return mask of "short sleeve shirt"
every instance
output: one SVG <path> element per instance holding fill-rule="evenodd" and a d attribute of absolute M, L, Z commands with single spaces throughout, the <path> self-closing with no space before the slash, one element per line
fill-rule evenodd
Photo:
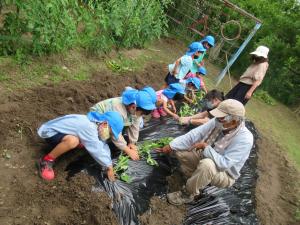
<path fill-rule="evenodd" d="M 186 75 L 191 69 L 193 64 L 193 60 L 191 56 L 185 55 L 180 58 L 180 63 L 177 68 L 175 76 L 178 79 L 183 79 Z M 172 74 L 172 72 L 175 66 L 175 63 L 171 64 L 169 64 L 168 68 L 170 73 Z"/>
<path fill-rule="evenodd" d="M 263 80 L 268 68 L 268 62 L 263 62 L 265 63 L 255 64 L 250 65 L 244 73 L 240 78 L 240 82 L 251 85 L 256 81 L 260 81 L 259 82 L 260 85 L 262 81 Z"/>

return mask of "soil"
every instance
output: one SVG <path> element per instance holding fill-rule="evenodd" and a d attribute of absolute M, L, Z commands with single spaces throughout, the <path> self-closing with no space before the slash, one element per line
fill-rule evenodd
<path fill-rule="evenodd" d="M 110 209 L 111 203 L 108 197 L 103 193 L 95 193 L 90 190 L 94 181 L 83 172 L 67 181 L 65 167 L 82 152 L 72 152 L 58 160 L 55 167 L 56 179 L 52 182 L 44 182 L 39 178 L 35 165 L 37 161 L 45 152 L 44 143 L 36 134 L 37 128 L 44 122 L 59 116 L 72 113 L 80 113 L 85 114 L 91 106 L 101 100 L 120 95 L 125 86 L 141 87 L 147 84 L 153 86 L 157 91 L 162 85 L 166 73 L 165 64 L 149 64 L 144 71 L 137 74 L 128 74 L 118 75 L 107 72 L 95 73 L 90 81 L 72 81 L 59 84 L 47 84 L 41 87 L 24 90 L 9 94 L 0 95 L 0 189 L 0 225 L 20 224 L 25 225 L 30 224 L 43 225 L 70 224 L 74 225 L 81 224 L 95 225 L 104 224 L 117 224 L 114 214 Z M 258 165 L 259 177 L 256 193 L 257 211 L 262 224 L 291 224 L 295 223 L 293 219 L 296 206 L 296 185 L 295 181 L 299 181 L 295 171 L 279 148 L 272 140 L 263 137 L 260 146 Z M 179 224 L 184 215 L 184 208 L 171 206 L 164 200 L 154 197 L 151 201 L 151 214 L 145 213 L 141 218 L 143 224 Z"/>
<path fill-rule="evenodd" d="M 61 157 L 55 165 L 56 179 L 52 182 L 45 182 L 40 179 L 35 165 L 37 161 L 45 152 L 45 144 L 36 134 L 37 128 L 44 122 L 62 115 L 74 113 L 85 114 L 91 106 L 101 100 L 120 95 L 125 86 L 142 87 L 150 83 L 155 89 L 159 89 L 166 73 L 162 64 L 151 64 L 146 67 L 144 72 L 135 75 L 127 74 L 119 75 L 108 73 L 95 73 L 90 81 L 83 82 L 75 81 L 62 83 L 58 85 L 51 84 L 14 93 L 7 96 L 1 95 L 0 100 L 0 157 L 0 210 L 0 225 L 23 224 L 41 224 L 45 225 L 68 224 L 72 225 L 81 224 L 117 224 L 114 214 L 110 209 L 111 203 L 108 197 L 102 193 L 92 193 L 91 189 L 93 181 L 82 173 L 67 181 L 65 169 L 69 162 L 75 159 L 81 152 L 73 152 Z"/>
<path fill-rule="evenodd" d="M 258 171 L 259 177 L 257 182 L 256 191 L 257 214 L 262 224 L 271 225 L 299 224 L 299 222 L 295 221 L 295 212 L 299 206 L 297 200 L 300 195 L 300 175 L 285 154 L 280 148 L 275 141 L 268 137 L 263 136 L 259 142 L 258 161 Z"/>
<path fill-rule="evenodd" d="M 145 213 L 141 216 L 139 218 L 141 225 L 181 225 L 183 221 L 185 214 L 186 210 L 185 206 L 175 206 L 171 205 L 165 200 L 161 199 L 158 197 L 152 197 L 151 200 L 150 205 L 150 209 Z"/>

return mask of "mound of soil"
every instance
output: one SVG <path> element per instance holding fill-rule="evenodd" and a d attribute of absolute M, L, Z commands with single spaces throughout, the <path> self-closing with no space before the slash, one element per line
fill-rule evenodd
<path fill-rule="evenodd" d="M 120 75 L 109 73 L 100 73 L 94 74 L 91 80 L 83 82 L 76 81 L 66 82 L 57 85 L 49 84 L 41 87 L 24 90 L 10 94 L 0 96 L 0 157 L 0 212 L 0 225 L 23 224 L 41 224 L 45 225 L 68 224 L 86 224 L 90 225 L 99 224 L 117 224 L 114 214 L 110 209 L 111 202 L 104 193 L 91 193 L 92 181 L 84 173 L 67 181 L 65 169 L 69 162 L 73 160 L 81 153 L 76 150 L 60 158 L 54 167 L 58 177 L 52 182 L 44 182 L 38 176 L 35 164 L 40 157 L 45 154 L 45 142 L 39 138 L 36 133 L 37 128 L 44 122 L 59 116 L 73 113 L 78 114 L 84 114 L 88 112 L 90 107 L 99 101 L 108 98 L 119 96 L 123 90 L 125 86 L 140 88 L 146 85 L 151 85 L 157 90 L 161 87 L 166 73 L 163 64 L 149 64 L 144 71 L 138 74 L 126 74 Z"/>
<path fill-rule="evenodd" d="M 175 206 L 171 205 L 165 200 L 163 200 L 157 197 L 152 197 L 151 200 L 150 205 L 150 209 L 145 213 L 141 216 L 140 215 L 139 219 L 142 225 L 178 225 L 182 224 L 185 214 L 186 210 L 186 206 Z"/>

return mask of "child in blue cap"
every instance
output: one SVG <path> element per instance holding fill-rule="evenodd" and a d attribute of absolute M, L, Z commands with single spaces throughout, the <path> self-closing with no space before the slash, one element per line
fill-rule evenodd
<path fill-rule="evenodd" d="M 95 112 L 91 112 L 86 115 L 82 115 L 74 114 L 68 115 L 54 119 L 43 124 L 38 130 L 38 135 L 49 143 L 53 148 L 50 153 L 41 158 L 38 163 L 40 176 L 46 180 L 52 180 L 55 176 L 53 168 L 54 161 L 63 154 L 77 147 L 81 143 L 82 143 L 91 156 L 102 166 L 107 169 L 107 175 L 110 181 L 114 181 L 115 178 L 113 170 L 113 166 L 110 153 L 110 150 L 106 142 L 111 137 L 118 139 L 121 132 L 124 126 L 122 116 L 116 112 L 107 112 L 102 114 Z"/>
<path fill-rule="evenodd" d="M 200 79 L 200 89 L 205 91 L 205 93 L 208 93 L 208 91 L 205 84 L 204 80 L 204 76 L 206 76 L 207 72 L 206 68 L 204 67 L 200 67 L 196 73 L 192 73 L 191 71 L 186 75 L 185 79 L 193 78 L 196 77 Z"/>
<path fill-rule="evenodd" d="M 189 103 L 193 103 L 195 98 L 195 96 L 194 92 L 200 90 L 201 83 L 200 79 L 196 77 L 191 77 L 193 78 L 184 79 L 180 80 L 180 84 L 185 88 L 186 93 L 184 97 L 187 102 Z"/>
<path fill-rule="evenodd" d="M 161 116 L 171 115 L 172 117 L 178 121 L 179 117 L 176 113 L 176 109 L 174 101 L 180 101 L 184 100 L 185 90 L 185 89 L 181 84 L 177 83 L 172 83 L 174 84 L 170 84 L 168 88 L 161 90 L 156 92 L 157 96 L 157 104 L 156 102 L 157 109 L 152 112 L 152 116 L 155 118 L 159 118 Z M 168 105 L 170 105 L 172 109 L 168 109 Z"/>
<path fill-rule="evenodd" d="M 137 90 L 132 88 L 128 88 L 123 92 L 121 97 L 117 97 L 104 100 L 94 105 L 90 110 L 95 111 L 101 113 L 108 111 L 115 111 L 119 112 L 122 117 L 124 122 L 125 132 L 128 137 L 128 141 L 126 141 L 123 135 L 120 135 L 119 139 L 112 139 L 113 144 L 119 149 L 129 156 L 133 160 L 138 160 L 139 157 L 136 144 L 138 140 L 139 136 L 140 126 L 142 122 L 142 115 L 147 115 L 151 113 L 156 107 L 155 105 L 156 101 L 156 94 L 153 88 L 147 86 L 140 90 Z"/>
<path fill-rule="evenodd" d="M 203 46 L 198 42 L 194 42 L 189 46 L 189 50 L 187 51 L 185 55 L 178 59 L 172 64 L 169 64 L 168 69 L 170 70 L 165 78 L 166 85 L 169 85 L 173 83 L 178 83 L 181 78 L 182 80 L 191 69 L 193 64 L 193 60 L 195 57 L 199 57 L 200 54 L 203 49 Z"/>

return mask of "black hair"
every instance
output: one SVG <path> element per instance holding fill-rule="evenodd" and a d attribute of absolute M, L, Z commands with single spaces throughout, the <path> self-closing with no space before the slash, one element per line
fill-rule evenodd
<path fill-rule="evenodd" d="M 178 92 L 174 95 L 173 100 L 181 101 L 184 100 L 184 94 Z"/>
<path fill-rule="evenodd" d="M 140 107 L 135 108 L 137 109 L 135 110 L 140 111 L 143 113 L 141 114 L 148 115 L 153 111 L 151 110 L 147 110 Z"/>
<path fill-rule="evenodd" d="M 266 58 L 254 55 L 251 55 L 251 60 L 254 61 L 255 64 L 260 64 L 261 63 L 268 62 L 268 59 Z"/>
<path fill-rule="evenodd" d="M 221 101 L 225 100 L 225 98 L 224 93 L 215 89 L 214 89 L 210 91 L 205 95 L 205 97 L 204 98 L 209 101 L 214 99 L 216 98 Z"/>

